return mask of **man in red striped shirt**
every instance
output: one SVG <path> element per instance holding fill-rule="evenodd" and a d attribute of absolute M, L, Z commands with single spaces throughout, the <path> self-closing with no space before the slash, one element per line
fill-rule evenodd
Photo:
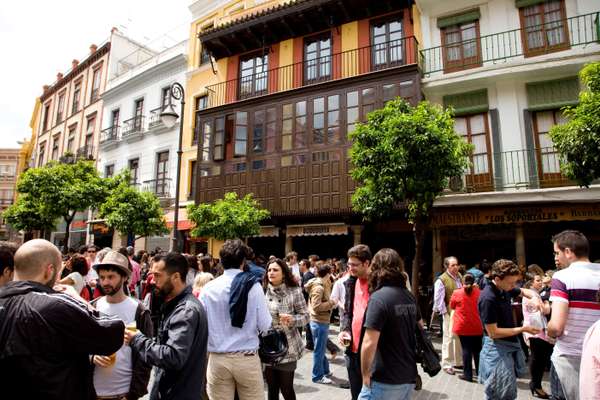
<path fill-rule="evenodd" d="M 553 398 L 571 400 L 579 400 L 579 370 L 584 336 L 591 325 L 600 319 L 600 305 L 596 300 L 597 293 L 600 288 L 600 265 L 589 262 L 589 244 L 587 238 L 579 231 L 567 230 L 553 236 L 555 262 L 564 268 L 553 275 L 550 300 L 552 304 L 552 316 L 547 329 L 548 336 L 558 338 L 552 356 L 551 383 Z"/>

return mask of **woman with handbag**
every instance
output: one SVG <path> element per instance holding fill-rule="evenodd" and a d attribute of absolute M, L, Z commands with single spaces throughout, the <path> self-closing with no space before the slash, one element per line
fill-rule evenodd
<path fill-rule="evenodd" d="M 278 400 L 280 391 L 285 400 L 296 400 L 293 384 L 294 375 L 297 365 L 297 360 L 301 358 L 304 346 L 301 336 L 298 329 L 308 324 L 309 320 L 309 313 L 302 292 L 291 271 L 285 262 L 280 259 L 276 259 L 269 262 L 264 282 L 265 294 L 272 319 L 273 329 L 282 330 L 285 334 L 288 346 L 288 352 L 280 361 L 266 364 L 265 375 L 268 386 L 268 400 Z"/>

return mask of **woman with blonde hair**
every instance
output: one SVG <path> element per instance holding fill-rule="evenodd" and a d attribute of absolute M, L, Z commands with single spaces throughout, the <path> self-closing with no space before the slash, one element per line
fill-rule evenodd
<path fill-rule="evenodd" d="M 214 279 L 214 277 L 211 273 L 207 272 L 198 272 L 195 277 L 193 283 L 193 293 L 196 298 L 199 298 L 202 288 L 209 282 Z"/>

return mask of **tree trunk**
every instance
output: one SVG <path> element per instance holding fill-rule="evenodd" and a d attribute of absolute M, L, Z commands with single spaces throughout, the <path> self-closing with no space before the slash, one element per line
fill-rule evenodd
<path fill-rule="evenodd" d="M 413 232 L 415 243 L 415 255 L 413 259 L 412 268 L 412 274 L 411 281 L 412 291 L 415 297 L 418 298 L 419 280 L 419 272 L 422 256 L 425 233 L 424 225 L 418 216 L 413 224 Z"/>
<path fill-rule="evenodd" d="M 64 245 L 62 250 L 63 254 L 67 254 L 68 250 L 70 246 L 69 242 L 70 234 L 70 226 L 74 218 L 75 214 L 74 212 L 72 215 L 63 217 L 66 224 L 65 235 L 64 241 Z"/>

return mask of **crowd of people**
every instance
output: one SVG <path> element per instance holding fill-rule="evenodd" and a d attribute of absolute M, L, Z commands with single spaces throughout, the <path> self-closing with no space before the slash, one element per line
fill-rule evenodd
<path fill-rule="evenodd" d="M 6 398 L 131 400 L 141 398 L 150 390 L 150 399 L 264 399 L 265 381 L 268 399 L 295 400 L 294 376 L 300 357 L 312 350 L 312 382 L 329 386 L 338 380 L 332 377 L 327 351 L 333 360 L 343 348 L 351 399 L 409 399 L 420 387 L 416 335 L 425 326 L 400 255 L 387 247 L 372 255 L 368 246 L 361 244 L 348 249 L 344 260 L 320 260 L 316 254 L 301 260 L 294 251 L 282 258 L 257 256 L 241 239 L 225 241 L 217 258 L 157 250 L 136 252 L 130 247 L 115 250 L 86 246 L 63 256 L 54 245 L 40 238 L 21 244 L 0 243 L 0 373 L 7 382 Z M 534 265 L 524 272 L 511 260 L 501 260 L 461 274 L 457 257 L 445 257 L 444 272 L 435 280 L 433 310 L 442 316 L 442 370 L 471 383 L 477 375 L 488 399 L 516 399 L 516 381 L 526 367 L 525 354 L 530 358 L 531 393 L 540 398 L 550 398 L 540 384 L 548 366 L 553 399 L 592 399 L 600 397 L 598 357 L 600 346 L 600 265 L 589 262 L 589 243 L 580 232 L 566 231 L 552 237 L 557 270 L 553 275 Z M 329 337 L 329 325 L 339 317 L 340 331 L 335 344 Z M 273 348 L 267 337 L 276 337 L 278 348 Z"/>

